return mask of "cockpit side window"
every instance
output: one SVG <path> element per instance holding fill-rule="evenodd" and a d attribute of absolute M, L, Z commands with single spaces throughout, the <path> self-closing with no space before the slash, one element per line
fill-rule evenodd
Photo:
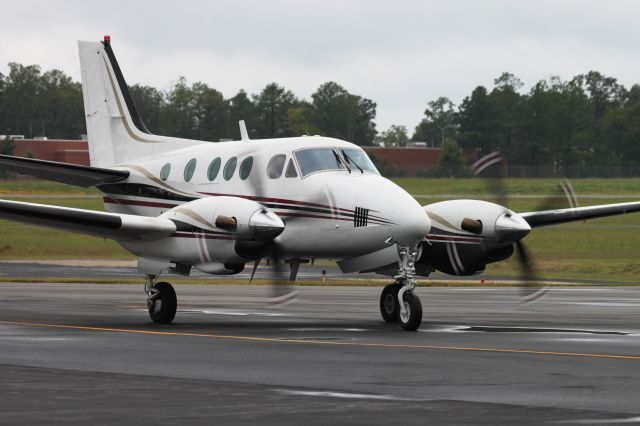
<path fill-rule="evenodd" d="M 285 175 L 286 178 L 294 178 L 298 176 L 293 160 L 294 159 L 290 159 L 289 161 Z"/>
<path fill-rule="evenodd" d="M 280 178 L 283 172 L 286 160 L 286 155 L 282 154 L 278 154 L 271 158 L 267 165 L 267 171 L 266 169 L 267 174 L 270 179 L 276 179 Z"/>
<path fill-rule="evenodd" d="M 345 168 L 344 164 L 336 150 L 332 148 L 308 148 L 297 151 L 294 153 L 303 176 L 306 176 L 317 171 L 334 170 L 344 170 Z"/>

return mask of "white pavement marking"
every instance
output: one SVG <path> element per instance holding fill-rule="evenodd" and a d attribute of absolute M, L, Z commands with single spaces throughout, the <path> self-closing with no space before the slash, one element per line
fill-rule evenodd
<path fill-rule="evenodd" d="M 232 316 L 254 316 L 277 317 L 289 317 L 295 315 L 284 313 L 262 312 L 239 311 L 235 311 L 220 309 L 179 309 L 178 312 L 188 314 L 192 313 L 193 314 L 223 315 Z"/>
<path fill-rule="evenodd" d="M 631 418 L 613 419 L 587 419 L 569 420 L 556 422 L 563 424 L 593 424 L 597 425 L 616 424 L 625 424 L 640 423 L 640 417 L 629 417 Z"/>
<path fill-rule="evenodd" d="M 289 328 L 288 331 L 305 332 L 329 331 L 348 332 L 360 332 L 369 331 L 368 329 L 352 328 Z"/>
<path fill-rule="evenodd" d="M 300 396 L 315 396 L 335 398 L 354 399 L 384 400 L 395 401 L 416 401 L 412 399 L 386 395 L 364 394 L 325 391 L 306 391 L 282 389 L 275 389 L 276 392 L 287 395 Z"/>

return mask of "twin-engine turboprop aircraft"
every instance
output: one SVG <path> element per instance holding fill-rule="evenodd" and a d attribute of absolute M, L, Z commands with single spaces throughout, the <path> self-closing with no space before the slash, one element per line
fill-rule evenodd
<path fill-rule="evenodd" d="M 460 276 L 481 271 L 487 263 L 507 258 L 531 227 L 585 219 L 640 210 L 640 203 L 517 214 L 499 205 L 473 200 L 453 200 L 421 207 L 407 192 L 381 176 L 361 147 L 336 139 L 316 136 L 250 141 L 244 123 L 240 122 L 241 141 L 214 143 L 153 135 L 146 128 L 131 97 L 107 36 L 102 43 L 79 42 L 83 92 L 91 167 L 0 155 L 0 166 L 7 170 L 83 187 L 96 187 L 104 194 L 105 212 L 0 200 L 0 217 L 114 240 L 138 257 L 138 271 L 146 276 L 145 286 L 150 317 L 156 323 L 170 323 L 176 315 L 177 299 L 173 286 L 157 279 L 167 271 L 188 275 L 193 267 L 208 274 L 235 274 L 254 261 L 254 273 L 259 260 L 266 257 L 291 263 L 293 280 L 301 262 L 309 258 L 336 258 L 343 271 L 375 271 L 394 276 L 395 282 L 385 287 L 380 298 L 381 315 L 387 322 L 399 322 L 404 330 L 417 330 L 422 320 L 422 305 L 414 291 L 416 274 L 427 275 L 435 269 Z"/>

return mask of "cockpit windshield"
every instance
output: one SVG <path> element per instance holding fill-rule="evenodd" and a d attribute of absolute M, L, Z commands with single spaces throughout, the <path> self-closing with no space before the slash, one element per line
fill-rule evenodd
<path fill-rule="evenodd" d="M 294 153 L 303 176 L 305 176 L 318 171 L 333 170 L 347 170 L 342 160 L 333 148 L 309 148 L 297 151 Z"/>
<path fill-rule="evenodd" d="M 351 167 L 352 165 L 364 171 L 369 171 L 374 173 L 379 174 L 379 173 L 375 166 L 368 156 L 363 150 L 351 148 L 346 148 L 341 150 L 346 161 L 348 166 Z"/>
<path fill-rule="evenodd" d="M 307 148 L 295 152 L 294 154 L 300 167 L 303 177 L 318 171 L 343 170 L 347 170 L 359 172 L 359 170 L 371 172 L 379 174 L 377 170 L 367 155 L 363 150 L 354 148 Z"/>

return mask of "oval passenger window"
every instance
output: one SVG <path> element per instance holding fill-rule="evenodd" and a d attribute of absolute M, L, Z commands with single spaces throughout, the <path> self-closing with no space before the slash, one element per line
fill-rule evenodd
<path fill-rule="evenodd" d="M 271 158 L 267 166 L 267 174 L 269 178 L 274 179 L 280 178 L 283 172 L 286 160 L 286 156 L 283 154 L 278 154 Z"/>
<path fill-rule="evenodd" d="M 228 181 L 232 178 L 236 168 L 237 164 L 237 157 L 231 157 L 226 163 L 224 168 L 223 175 L 224 179 Z"/>
<path fill-rule="evenodd" d="M 219 172 L 221 165 L 221 161 L 220 157 L 216 157 L 210 164 L 207 171 L 207 176 L 209 181 L 211 181 L 215 180 Z"/>
<path fill-rule="evenodd" d="M 168 178 L 170 173 L 171 167 L 170 163 L 166 163 L 162 168 L 160 172 L 160 178 L 164 181 L 166 181 Z"/>
<path fill-rule="evenodd" d="M 253 161 L 253 157 L 249 156 L 242 161 L 240 165 L 239 171 L 239 175 L 242 180 L 246 180 L 248 177 L 252 169 Z"/>
<path fill-rule="evenodd" d="M 183 175 L 184 175 L 184 179 L 187 183 L 188 182 L 192 179 L 196 166 L 197 162 L 195 158 L 191 158 L 185 167 Z"/>

